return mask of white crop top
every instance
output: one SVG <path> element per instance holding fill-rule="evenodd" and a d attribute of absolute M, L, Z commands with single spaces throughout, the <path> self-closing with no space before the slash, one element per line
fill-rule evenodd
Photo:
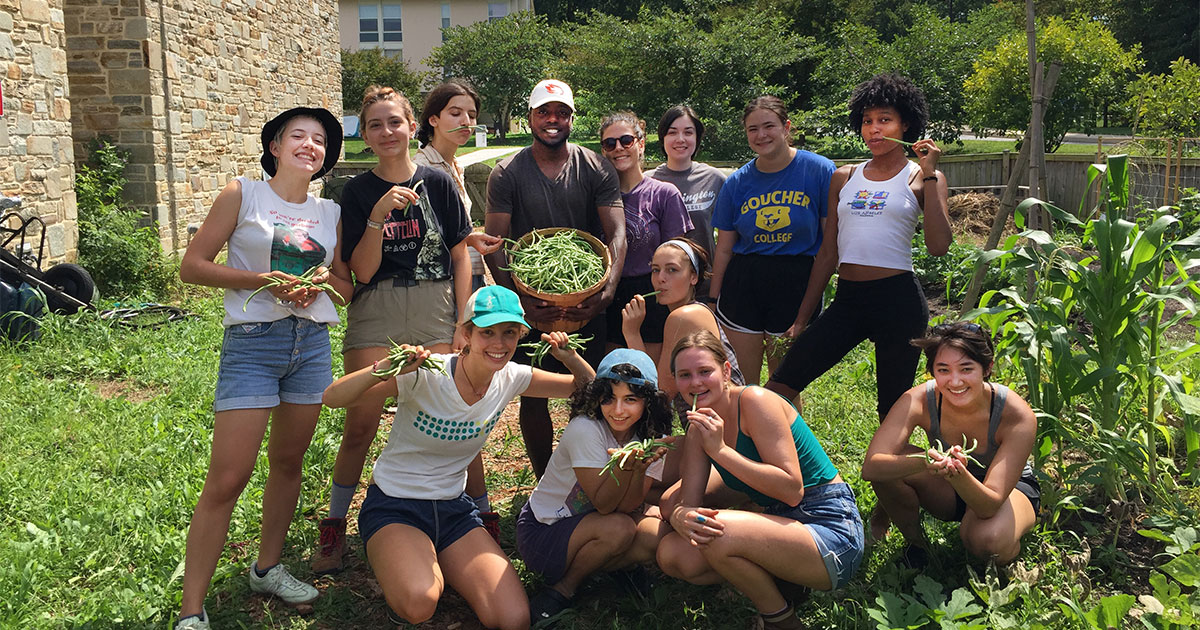
<path fill-rule="evenodd" d="M 911 243 L 921 211 L 920 205 L 909 186 L 913 173 L 921 168 L 916 162 L 909 162 L 908 167 L 902 169 L 893 177 L 884 181 L 869 180 L 863 174 L 865 163 L 855 167 L 840 193 L 837 208 L 837 239 L 839 262 L 912 271 Z"/>

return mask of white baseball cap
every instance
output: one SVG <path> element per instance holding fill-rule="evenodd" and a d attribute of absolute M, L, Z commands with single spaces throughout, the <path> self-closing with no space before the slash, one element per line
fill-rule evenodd
<path fill-rule="evenodd" d="M 573 93 L 570 87 L 564 82 L 553 79 L 547 79 L 539 82 L 532 90 L 529 100 L 529 109 L 533 110 L 549 102 L 559 102 L 567 105 L 574 112 L 576 108 L 573 99 Z"/>

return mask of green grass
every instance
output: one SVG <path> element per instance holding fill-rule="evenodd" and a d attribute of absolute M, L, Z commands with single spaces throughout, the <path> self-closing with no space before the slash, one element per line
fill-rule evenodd
<path fill-rule="evenodd" d="M 0 591 L 0 628 L 168 627 L 178 610 L 186 530 L 208 466 L 212 424 L 211 406 L 222 333 L 220 300 L 211 294 L 192 298 L 186 306 L 201 317 L 152 332 L 113 328 L 89 314 L 45 319 L 43 339 L 31 345 L 0 344 Z M 368 627 L 382 623 L 384 604 L 378 593 L 329 580 L 311 615 L 303 617 L 250 595 L 243 575 L 256 550 L 266 469 L 265 451 L 233 514 L 227 546 L 206 603 L 217 628 L 299 628 Z M 562 628 L 742 628 L 754 612 L 746 599 L 726 588 L 691 586 L 662 576 L 649 602 L 624 597 L 608 577 L 599 577 L 582 593 L 577 610 L 565 617 Z M 874 495 L 858 474 L 863 456 L 876 425 L 873 353 L 866 343 L 805 390 L 804 416 L 853 490 L 865 515 L 874 507 Z M 1092 594 L 1082 593 L 1082 578 L 1066 567 L 1065 559 L 1080 548 L 1077 536 L 1048 530 L 1028 539 L 1023 561 L 1042 570 L 1044 576 L 1026 597 L 996 610 L 1022 628 L 1036 621 L 1071 628 L 1053 600 L 1073 594 L 1085 603 L 1128 587 L 1120 573 L 1107 576 L 1119 563 L 1121 549 L 1113 547 L 1088 570 Z M 867 615 L 881 595 L 912 593 L 915 574 L 896 565 L 900 537 L 895 535 L 868 553 L 858 577 L 846 588 L 834 594 L 816 593 L 800 611 L 811 627 L 860 628 L 874 625 Z M 306 560 L 316 538 L 316 522 L 326 506 L 329 479 L 340 436 L 343 412 L 325 409 L 306 457 L 300 504 L 285 549 L 285 560 L 301 579 L 310 579 Z M 954 526 L 929 521 L 926 528 L 937 545 L 929 573 L 951 590 L 965 585 L 979 566 L 966 561 Z M 531 590 L 540 580 L 527 572 L 513 550 L 513 519 L 526 497 L 523 493 L 501 504 L 506 546 Z M 519 435 L 494 435 L 487 448 L 494 454 L 524 453 Z M 491 475 L 491 486 L 529 486 L 529 474 Z M 334 329 L 334 372 L 340 375 L 340 327 Z M 1112 538 L 1111 530 L 1096 524 L 1095 548 Z M 377 437 L 375 453 L 386 436 Z"/>

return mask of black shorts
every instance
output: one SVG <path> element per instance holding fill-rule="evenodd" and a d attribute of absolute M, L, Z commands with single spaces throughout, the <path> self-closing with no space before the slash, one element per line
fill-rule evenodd
<path fill-rule="evenodd" d="M 625 277 L 620 280 L 617 286 L 614 299 L 606 311 L 607 325 L 607 341 L 622 347 L 627 346 L 622 327 L 622 309 L 637 295 L 643 295 L 654 291 L 649 273 L 644 275 Z M 669 311 L 653 297 L 646 297 L 646 315 L 639 329 L 643 343 L 662 343 L 665 324 Z"/>
<path fill-rule="evenodd" d="M 727 330 L 750 334 L 782 335 L 794 322 L 806 290 L 814 258 L 806 255 L 782 256 L 735 254 L 731 259 L 724 275 L 716 310 L 720 324 Z"/>
<path fill-rule="evenodd" d="M 1035 515 L 1040 511 L 1040 485 L 1031 466 L 1026 465 L 1014 489 L 1028 498 L 1034 511 Z M 956 492 L 955 497 L 955 513 L 954 520 L 961 521 L 964 517 L 967 510 L 967 506 L 964 500 Z"/>

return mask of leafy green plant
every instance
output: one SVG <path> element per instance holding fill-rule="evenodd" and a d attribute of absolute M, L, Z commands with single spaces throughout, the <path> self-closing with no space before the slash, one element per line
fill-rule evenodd
<path fill-rule="evenodd" d="M 342 70 L 342 110 L 347 113 L 359 112 L 365 89 L 371 85 L 379 85 L 391 87 L 407 97 L 413 103 L 420 105 L 422 85 L 429 80 L 428 74 L 412 70 L 401 57 L 387 55 L 381 48 L 363 48 L 357 51 L 342 50 L 341 56 Z"/>
<path fill-rule="evenodd" d="M 125 173 L 129 153 L 102 139 L 92 142 L 87 163 L 80 166 L 75 183 L 79 225 L 79 263 L 89 271 L 101 293 L 108 295 L 135 295 L 147 293 L 163 299 L 176 285 L 177 272 L 175 263 L 163 255 L 155 223 L 144 225 L 141 213 L 123 206 L 122 195 L 126 182 Z"/>
<path fill-rule="evenodd" d="M 1124 218 L 1124 203 L 1128 198 L 1128 180 L 1122 156 L 1113 156 L 1106 165 L 1092 168 L 1092 178 L 1102 180 L 1101 204 L 1083 227 L 1082 251 L 1066 251 L 1043 231 L 1029 230 L 1007 240 L 1006 249 L 988 252 L 983 256 L 1001 260 L 1001 265 L 1032 271 L 1035 281 L 1031 297 L 1011 288 L 987 292 L 981 300 L 981 308 L 967 314 L 988 323 L 1001 339 L 997 350 L 1023 368 L 1030 402 L 1040 411 L 1038 458 L 1044 458 L 1052 449 L 1061 452 L 1064 437 L 1074 437 L 1073 445 L 1087 447 L 1090 461 L 1102 467 L 1102 483 L 1109 496 L 1125 500 L 1127 479 L 1154 479 L 1159 465 L 1155 440 L 1161 420 L 1156 401 L 1162 401 L 1161 384 L 1166 384 L 1177 405 L 1188 411 L 1196 406 L 1197 400 L 1173 385 L 1180 380 L 1163 372 L 1159 364 L 1160 331 L 1197 312 L 1190 298 L 1199 289 L 1188 271 L 1200 264 L 1200 259 L 1181 259 L 1180 255 L 1200 246 L 1200 232 L 1175 239 L 1178 220 L 1164 208 L 1145 230 Z M 1023 228 L 1025 211 L 1039 203 L 1068 226 L 1081 226 L 1079 219 L 1051 205 L 1030 198 L 1017 207 L 1017 226 Z M 1128 409 L 1139 395 L 1150 401 L 1140 421 L 1131 420 Z M 1164 320 L 1162 304 L 1171 299 L 1180 309 Z M 1080 441 L 1079 419 L 1091 425 L 1091 435 Z M 1075 403 L 1081 397 L 1089 402 L 1090 413 L 1078 410 Z M 1165 273 L 1167 261 L 1175 267 L 1170 274 Z"/>

